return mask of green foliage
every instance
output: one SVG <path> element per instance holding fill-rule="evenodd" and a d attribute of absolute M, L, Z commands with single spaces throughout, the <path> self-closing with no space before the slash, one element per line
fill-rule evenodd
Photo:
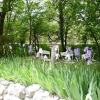
<path fill-rule="evenodd" d="M 43 62 L 43 61 L 30 58 L 26 57 L 26 58 L 15 57 L 17 58 L 1 58 L 0 61 L 0 77 L 16 82 L 19 82 L 26 85 L 29 85 L 34 83 L 38 83 L 43 87 L 51 92 L 51 93 L 56 94 L 65 99 L 70 98 L 72 99 L 70 100 L 84 100 L 90 88 L 90 84 L 92 79 L 93 79 L 93 81 L 91 85 L 92 92 L 92 96 L 93 100 L 99 100 L 100 98 L 99 93 L 100 95 L 100 73 L 97 69 L 100 63 L 96 63 L 89 66 L 86 65 L 81 62 L 79 63 L 72 64 L 68 64 L 60 62 L 57 62 L 54 66 L 46 62 Z"/>
<path fill-rule="evenodd" d="M 36 34 L 39 41 L 40 37 L 41 36 L 46 36 L 46 38 L 48 33 L 49 33 L 55 37 L 56 37 L 57 34 L 52 34 L 59 31 L 59 10 L 58 12 L 59 7 L 58 5 L 60 1 L 61 0 L 44 0 L 36 1 L 24 0 L 26 1 L 20 0 L 7 0 L 9 1 L 4 0 L 4 7 L 7 11 L 5 18 L 4 33 L 4 35 L 7 35 L 14 36 L 18 42 L 21 41 L 28 42 L 29 38 L 30 31 L 30 27 L 28 26 L 31 26 L 32 38 L 32 40 L 36 40 L 34 38 L 34 34 Z M 70 0 L 68 1 L 64 0 L 63 5 L 64 24 L 64 33 L 69 35 L 67 37 L 66 35 L 67 40 L 66 42 L 71 44 L 88 42 L 90 43 L 94 43 L 94 41 L 93 36 L 89 30 L 90 28 L 94 32 L 96 39 L 97 37 L 97 42 L 100 43 L 100 26 L 99 20 L 100 21 L 99 15 L 100 17 L 99 10 L 100 6 L 98 0 L 97 1 L 85 0 L 86 1 L 82 0 L 83 1 L 77 0 L 76 1 Z M 32 21 L 30 25 L 30 16 Z M 28 1 L 28 3 L 25 2 Z M 59 40 L 60 42 L 60 37 Z M 65 40 L 65 36 L 64 39 Z M 83 38 L 83 42 L 82 40 Z M 12 10 L 9 10 L 10 9 Z M 41 44 L 41 41 L 40 42 Z M 73 42 L 74 41 L 76 42 Z"/>
<path fill-rule="evenodd" d="M 46 44 L 39 44 L 41 45 L 39 46 L 45 50 L 49 50 L 50 52 L 50 47 Z"/>

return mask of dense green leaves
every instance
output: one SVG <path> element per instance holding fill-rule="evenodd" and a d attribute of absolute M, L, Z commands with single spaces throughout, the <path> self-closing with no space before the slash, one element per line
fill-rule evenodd
<path fill-rule="evenodd" d="M 35 0 L 37 1 L 31 0 L 4 0 L 2 5 L 0 2 L 1 7 L 2 6 L 3 6 L 2 10 L 7 13 L 5 14 L 4 15 L 4 20 L 3 18 L 4 22 L 5 20 L 4 27 L 1 20 L 1 26 L 3 27 L 4 31 L 3 30 L 3 35 L 12 35 L 16 38 L 17 42 L 23 41 L 26 43 L 35 43 L 35 46 L 37 46 L 41 43 L 45 43 L 46 40 L 48 43 L 48 33 L 52 39 L 52 40 L 56 40 L 61 43 L 61 45 L 64 49 L 69 44 L 73 45 L 80 44 L 85 44 L 83 45 L 95 43 L 98 48 L 98 52 L 100 49 L 100 5 L 99 0 Z M 42 38 L 43 36 L 44 38 L 44 39 Z"/>

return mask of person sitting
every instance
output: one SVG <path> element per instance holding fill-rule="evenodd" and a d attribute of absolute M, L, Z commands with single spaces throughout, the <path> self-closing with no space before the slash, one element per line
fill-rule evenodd
<path fill-rule="evenodd" d="M 41 58 L 43 58 L 43 52 L 42 48 L 39 48 L 39 50 L 36 55 L 36 57 Z"/>
<path fill-rule="evenodd" d="M 74 51 L 74 55 L 76 60 L 78 61 L 80 57 L 80 48 L 75 48 Z"/>
<path fill-rule="evenodd" d="M 37 52 L 36 55 L 37 58 L 41 57 L 40 56 L 39 52 Z"/>
<path fill-rule="evenodd" d="M 92 49 L 90 48 L 88 48 L 87 53 L 89 57 L 89 59 L 93 60 L 92 59 Z"/>
<path fill-rule="evenodd" d="M 71 48 L 67 48 L 66 51 L 65 59 L 68 59 L 66 60 L 71 61 L 72 59 L 71 60 L 72 53 Z"/>
<path fill-rule="evenodd" d="M 48 59 L 47 55 L 44 55 L 43 58 L 44 61 L 48 60 Z"/>
<path fill-rule="evenodd" d="M 92 49 L 90 48 L 88 48 L 82 56 L 82 60 L 83 58 L 87 63 L 87 65 L 92 64 Z"/>
<path fill-rule="evenodd" d="M 84 49 L 84 53 L 86 53 L 89 48 L 87 45 Z"/>

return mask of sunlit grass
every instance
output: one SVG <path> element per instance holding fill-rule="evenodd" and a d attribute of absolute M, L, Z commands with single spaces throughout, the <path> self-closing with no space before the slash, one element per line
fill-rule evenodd
<path fill-rule="evenodd" d="M 99 61 L 97 64 L 96 62 L 93 64 L 88 66 L 82 62 L 76 62 L 72 64 L 68 64 L 61 61 L 57 62 L 55 65 L 51 65 L 49 62 L 45 62 L 28 57 L 24 58 L 19 57 L 16 57 L 12 58 L 1 58 L 0 61 L 0 77 L 8 80 L 21 83 L 25 85 L 30 85 L 34 83 L 38 83 L 39 84 L 43 87 L 51 92 L 51 93 L 59 95 L 59 96 L 64 98 L 67 100 L 67 96 L 68 97 L 72 98 L 72 100 L 84 100 L 88 91 L 91 80 L 93 79 L 92 96 L 94 98 L 96 98 L 92 100 L 100 100 L 100 95 L 99 97 L 100 91 L 100 74 L 99 70 L 100 65 Z"/>

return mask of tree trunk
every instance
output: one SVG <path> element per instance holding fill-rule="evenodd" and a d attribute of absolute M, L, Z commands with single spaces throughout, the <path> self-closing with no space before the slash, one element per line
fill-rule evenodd
<path fill-rule="evenodd" d="M 0 36 L 4 35 L 3 34 L 4 21 L 6 13 L 2 12 L 0 12 Z"/>
<path fill-rule="evenodd" d="M 29 40 L 29 44 L 32 44 L 31 40 L 32 42 L 32 22 L 31 13 L 30 15 L 30 20 L 29 18 L 30 22 L 29 24 L 30 24 L 29 28 L 30 26 L 30 33 Z"/>
<path fill-rule="evenodd" d="M 100 58 L 100 47 L 97 37 L 94 35 L 96 34 L 91 28 L 89 29 L 91 33 L 93 38 L 94 38 L 98 51 L 98 55 Z"/>
<path fill-rule="evenodd" d="M 29 33 L 30 31 L 29 40 L 29 44 L 32 44 L 32 16 L 31 15 L 32 11 L 31 13 L 29 2 L 30 4 L 29 0 L 26 0 L 27 10 L 29 17 Z"/>
<path fill-rule="evenodd" d="M 65 47 L 66 48 L 64 44 L 64 22 L 63 9 L 63 0 L 60 0 L 59 3 L 59 31 L 61 42 L 62 50 L 65 51 Z"/>
<path fill-rule="evenodd" d="M 65 44 L 65 48 L 67 45 L 67 37 L 68 31 L 68 27 L 66 27 L 66 30 L 64 36 L 65 34 L 65 42 L 64 40 Z"/>
<path fill-rule="evenodd" d="M 0 38 L 2 41 L 1 37 L 2 39 L 4 25 L 4 21 L 6 13 L 2 12 L 0 12 Z M 3 56 L 3 45 L 1 40 L 0 47 L 0 56 Z"/>
<path fill-rule="evenodd" d="M 38 38 L 38 34 L 34 29 L 34 38 L 33 45 L 34 43 L 35 52 L 38 52 L 39 48 L 39 42 Z"/>
<path fill-rule="evenodd" d="M 39 49 L 39 38 L 38 40 L 39 36 L 38 38 L 38 32 L 37 34 L 37 52 Z"/>
<path fill-rule="evenodd" d="M 7 13 L 7 28 L 5 32 L 5 35 L 11 34 L 10 33 L 12 29 L 12 26 L 10 25 L 12 13 L 11 11 L 8 15 Z M 14 20 L 13 21 L 14 23 Z"/>

